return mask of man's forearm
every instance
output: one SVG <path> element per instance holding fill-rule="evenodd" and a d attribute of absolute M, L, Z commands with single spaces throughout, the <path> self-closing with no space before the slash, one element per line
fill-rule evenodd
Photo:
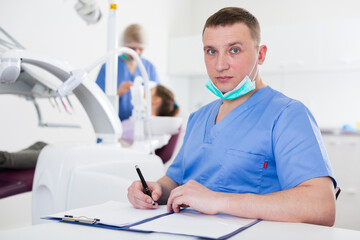
<path fill-rule="evenodd" d="M 263 195 L 249 194 L 235 194 L 219 193 L 219 198 L 221 202 L 219 212 L 222 212 L 242 217 L 253 218 L 257 218 L 265 220 L 292 222 L 300 222 L 323 225 L 331 226 L 334 224 L 335 216 L 335 198 L 333 192 L 333 184 L 329 177 L 322 177 L 309 180 L 292 189 L 272 193 Z"/>

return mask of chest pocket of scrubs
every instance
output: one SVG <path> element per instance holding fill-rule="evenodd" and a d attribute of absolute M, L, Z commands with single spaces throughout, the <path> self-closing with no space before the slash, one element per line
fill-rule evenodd
<path fill-rule="evenodd" d="M 225 191 L 231 192 L 244 193 L 258 193 L 260 190 L 260 186 L 262 181 L 262 177 L 264 168 L 264 164 L 266 157 L 262 155 L 254 154 L 235 149 L 228 149 L 225 154 L 226 154 L 225 158 L 222 161 L 221 174 L 222 178 L 220 182 Z"/>

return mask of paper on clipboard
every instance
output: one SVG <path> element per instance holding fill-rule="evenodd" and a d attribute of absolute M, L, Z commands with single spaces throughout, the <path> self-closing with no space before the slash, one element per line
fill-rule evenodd
<path fill-rule="evenodd" d="M 209 215 L 201 213 L 192 209 L 184 209 L 178 213 L 168 213 L 165 206 L 160 206 L 156 209 L 135 209 L 130 203 L 126 203 L 113 201 L 110 201 L 103 204 L 82 208 L 71 210 L 64 212 L 51 215 L 44 219 L 64 221 L 64 215 L 72 220 L 68 222 L 82 223 L 91 226 L 110 228 L 120 230 L 169 233 L 200 237 L 211 239 L 225 239 L 232 236 L 253 225 L 260 220 L 254 219 L 245 219 L 230 215 L 224 214 Z"/>
<path fill-rule="evenodd" d="M 207 215 L 191 209 L 185 209 L 179 213 L 172 214 L 165 217 L 155 219 L 151 221 L 132 227 L 132 229 L 147 231 L 161 232 L 165 233 L 182 234 L 207 238 L 220 239 L 232 233 L 236 234 L 236 231 L 242 228 L 246 228 L 258 221 L 255 219 L 249 219 L 241 218 L 225 214 Z"/>

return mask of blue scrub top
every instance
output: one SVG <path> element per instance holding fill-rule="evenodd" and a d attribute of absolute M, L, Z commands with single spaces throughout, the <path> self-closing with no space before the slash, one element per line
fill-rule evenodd
<path fill-rule="evenodd" d="M 136 68 L 134 75 L 131 74 L 124 60 L 119 56 L 118 59 L 118 75 L 117 88 L 123 82 L 129 81 L 133 82 L 137 76 L 142 76 L 139 67 Z M 119 117 L 121 121 L 129 118 L 132 114 L 133 104 L 132 106 L 131 99 L 132 99 L 130 91 L 122 95 L 119 99 Z M 151 80 L 159 84 L 159 81 L 156 69 L 152 63 L 144 58 L 140 58 L 148 74 L 150 82 Z M 96 81 L 100 88 L 105 92 L 105 63 L 101 68 Z"/>
<path fill-rule="evenodd" d="M 323 144 L 320 132 L 314 118 L 310 112 L 301 102 L 291 99 L 269 87 L 265 87 L 257 91 L 244 103 L 232 111 L 215 125 L 215 120 L 222 102 L 220 99 L 213 102 L 203 107 L 196 112 L 190 115 L 184 140 L 183 146 L 166 174 L 177 183 L 184 184 L 192 179 L 202 184 L 211 190 L 220 192 L 264 194 L 292 188 L 305 181 L 315 177 L 330 176 L 336 187 L 336 184 L 326 150 Z"/>

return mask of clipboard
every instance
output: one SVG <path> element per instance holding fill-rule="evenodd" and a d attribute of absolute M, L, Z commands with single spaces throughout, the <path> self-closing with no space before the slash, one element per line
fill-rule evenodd
<path fill-rule="evenodd" d="M 71 215 L 64 215 L 64 217 L 62 217 L 62 221 L 73 222 L 75 222 L 87 224 L 97 224 L 95 223 L 100 222 L 100 219 L 94 218 L 89 218 L 85 216 L 75 217 Z"/>
<path fill-rule="evenodd" d="M 167 212 L 166 206 L 161 206 L 157 209 L 147 210 L 136 209 L 128 203 L 110 201 L 103 204 L 96 205 L 55 214 L 47 216 L 43 219 L 60 221 L 65 223 L 80 224 L 95 227 L 150 233 L 153 232 L 182 235 L 211 239 L 226 239 L 252 226 L 260 221 L 259 219 L 249 219 L 241 218 L 225 214 L 209 215 L 204 214 L 192 209 L 182 209 L 180 213 Z"/>

